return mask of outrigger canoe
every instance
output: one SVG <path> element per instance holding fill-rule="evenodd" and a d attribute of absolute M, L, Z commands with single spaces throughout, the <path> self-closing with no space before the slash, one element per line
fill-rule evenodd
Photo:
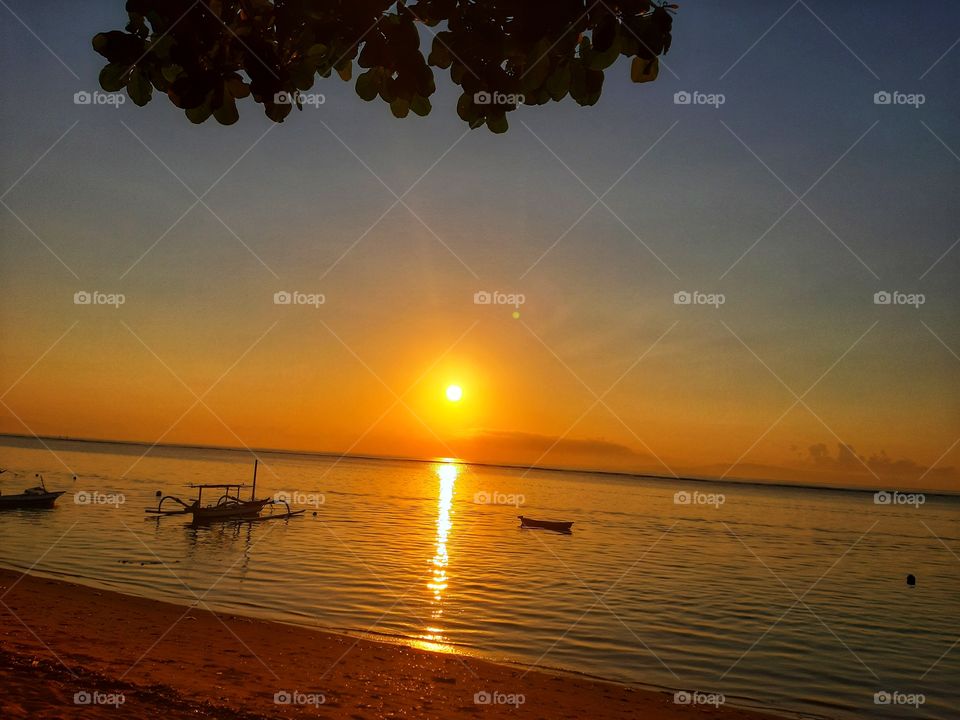
<path fill-rule="evenodd" d="M 303 514 L 305 510 L 292 510 L 286 501 L 269 498 L 255 498 L 258 461 L 255 461 L 252 487 L 241 483 L 192 484 L 187 486 L 198 491 L 196 498 L 191 501 L 186 501 L 176 496 L 157 494 L 161 496 L 156 509 L 147 509 L 145 513 L 159 515 L 171 515 L 192 514 L 194 524 L 200 524 L 223 521 L 259 521 L 292 517 Z M 205 489 L 223 491 L 214 504 L 204 504 L 203 493 Z M 250 500 L 244 500 L 239 497 L 241 489 L 251 487 Z M 170 501 L 180 506 L 170 510 L 164 508 L 165 501 Z M 285 512 L 276 513 L 272 512 L 274 505 L 284 505 Z M 266 506 L 271 506 L 271 514 L 264 516 L 260 514 Z"/>
<path fill-rule="evenodd" d="M 551 530 L 556 532 L 565 533 L 572 533 L 571 528 L 574 522 L 559 521 L 537 520 L 520 515 L 519 518 L 521 522 L 521 528 L 534 528 Z"/>

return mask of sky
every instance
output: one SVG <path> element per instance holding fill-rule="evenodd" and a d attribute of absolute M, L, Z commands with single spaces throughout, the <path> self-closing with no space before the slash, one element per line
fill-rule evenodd
<path fill-rule="evenodd" d="M 603 97 L 590 109 L 567 101 L 511 112 L 508 134 L 469 131 L 454 112 L 458 92 L 441 70 L 430 116 L 397 120 L 379 100 L 368 105 L 335 76 L 314 86 L 326 99 L 274 126 L 251 100 L 242 101 L 237 125 L 193 125 L 162 96 L 145 107 L 74 104 L 74 93 L 95 90 L 103 60 L 89 45 L 94 33 L 124 27 L 123 2 L 3 2 L 1 9 L 0 150 L 0 433 L 295 449 L 875 487 L 960 489 L 960 300 L 955 286 L 960 259 L 960 92 L 960 6 L 935 1 L 906 13 L 902 3 L 684 2 L 674 21 L 673 45 L 654 84 L 633 85 L 626 58 L 607 71 Z M 123 294 L 121 306 L 75 304 L 77 292 Z M 278 291 L 324 297 L 322 305 L 275 304 Z M 516 296 L 514 304 L 476 304 L 480 291 Z M 443 393 L 451 383 L 463 387 L 463 399 L 451 404 Z M 899 93 L 900 102 L 876 104 L 877 92 Z M 694 92 L 713 104 L 676 102 Z M 891 304 L 875 303 L 877 292 L 896 294 Z"/>

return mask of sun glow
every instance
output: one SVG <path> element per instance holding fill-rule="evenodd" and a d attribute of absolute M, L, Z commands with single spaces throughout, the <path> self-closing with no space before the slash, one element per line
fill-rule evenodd
<path fill-rule="evenodd" d="M 461 400 L 463 395 L 463 389 L 458 385 L 453 384 L 448 386 L 445 392 L 447 399 L 451 402 L 457 402 Z"/>

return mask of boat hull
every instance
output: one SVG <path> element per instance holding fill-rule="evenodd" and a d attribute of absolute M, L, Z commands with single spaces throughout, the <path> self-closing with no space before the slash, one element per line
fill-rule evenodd
<path fill-rule="evenodd" d="M 566 533 L 570 533 L 573 522 L 559 521 L 554 521 L 538 520 L 519 516 L 521 523 L 521 528 L 534 529 L 544 529 L 551 530 L 555 532 Z"/>
<path fill-rule="evenodd" d="M 247 501 L 193 509 L 193 518 L 195 522 L 213 522 L 226 520 L 250 518 L 258 516 L 262 510 L 271 500 L 265 499 L 263 500 Z"/>
<path fill-rule="evenodd" d="M 56 501 L 65 491 L 42 493 L 31 493 L 12 495 L 0 495 L 0 510 L 13 509 L 46 509 L 53 508 Z"/>

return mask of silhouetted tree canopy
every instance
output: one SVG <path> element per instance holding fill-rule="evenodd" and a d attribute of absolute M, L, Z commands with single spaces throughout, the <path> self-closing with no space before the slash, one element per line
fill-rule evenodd
<path fill-rule="evenodd" d="M 463 90 L 456 107 L 458 115 L 473 128 L 486 124 L 494 133 L 508 128 L 506 114 L 519 104 L 541 105 L 570 96 L 580 105 L 593 105 L 601 95 L 605 71 L 622 55 L 633 58 L 630 73 L 634 83 L 655 80 L 659 69 L 658 56 L 670 50 L 673 5 L 661 5 L 650 0 L 424 0 L 410 3 L 385 0 L 127 0 L 127 28 L 96 34 L 92 47 L 109 61 L 100 73 L 100 84 L 106 92 L 125 89 L 135 104 L 146 106 L 155 90 L 164 94 L 196 124 L 212 116 L 223 125 L 233 124 L 239 117 L 236 101 L 251 95 L 270 119 L 280 123 L 313 85 L 317 75 L 328 79 L 334 72 L 345 81 L 352 81 L 355 62 L 361 70 L 355 81 L 356 94 L 368 102 L 379 97 L 396 117 L 428 114 L 436 87 L 433 69 L 448 70 L 451 80 Z M 425 24 L 432 36 L 432 50 L 425 58 L 417 23 Z"/>

